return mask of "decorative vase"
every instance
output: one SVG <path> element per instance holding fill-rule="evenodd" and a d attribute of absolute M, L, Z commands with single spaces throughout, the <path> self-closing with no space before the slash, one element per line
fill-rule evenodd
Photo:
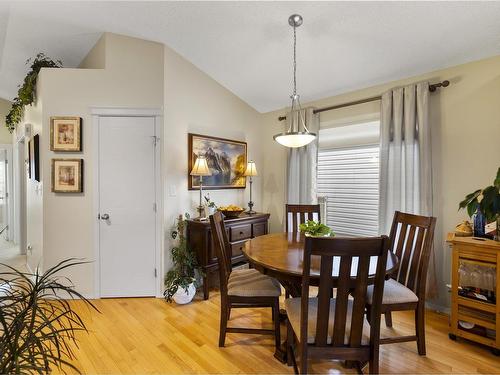
<path fill-rule="evenodd" d="M 486 218 L 479 208 L 478 207 L 475 214 L 473 223 L 474 223 L 473 227 L 474 233 L 474 237 L 484 237 L 485 233 Z"/>
<path fill-rule="evenodd" d="M 193 282 L 188 286 L 187 290 L 181 287 L 178 288 L 176 292 L 172 297 L 172 298 L 177 304 L 181 304 L 181 305 L 190 303 L 194 297 L 196 293 L 196 288 Z"/>
<path fill-rule="evenodd" d="M 217 208 L 215 207 L 206 206 L 205 210 L 206 216 L 210 216 L 214 214 L 217 210 Z"/>

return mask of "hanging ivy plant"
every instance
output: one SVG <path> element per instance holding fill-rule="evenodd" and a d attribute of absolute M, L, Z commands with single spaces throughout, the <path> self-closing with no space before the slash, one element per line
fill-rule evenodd
<path fill-rule="evenodd" d="M 25 106 L 30 105 L 36 100 L 36 84 L 39 72 L 43 67 L 52 68 L 61 68 L 63 63 L 59 60 L 54 61 L 48 57 L 43 53 L 39 53 L 33 58 L 28 59 L 26 62 L 27 66 L 31 64 L 29 71 L 24 79 L 23 84 L 19 86 L 18 95 L 13 101 L 12 107 L 10 111 L 6 116 L 6 126 L 12 134 L 16 126 L 21 122 L 21 121 Z"/>

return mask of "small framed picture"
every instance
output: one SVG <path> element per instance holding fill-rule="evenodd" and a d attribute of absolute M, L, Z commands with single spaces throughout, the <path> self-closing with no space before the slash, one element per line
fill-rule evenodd
<path fill-rule="evenodd" d="M 80 117 L 51 117 L 51 123 L 50 128 L 51 134 L 50 143 L 51 151 L 72 152 L 77 152 L 82 151 L 81 142 L 81 136 L 82 130 Z"/>
<path fill-rule="evenodd" d="M 83 159 L 52 159 L 52 192 L 61 193 L 79 193 L 83 192 Z"/>

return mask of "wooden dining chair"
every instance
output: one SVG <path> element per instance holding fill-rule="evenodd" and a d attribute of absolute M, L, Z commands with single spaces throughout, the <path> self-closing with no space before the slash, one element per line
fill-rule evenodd
<path fill-rule="evenodd" d="M 414 310 L 416 335 L 381 338 L 380 343 L 386 344 L 410 341 L 417 341 L 417 348 L 420 355 L 426 355 L 425 336 L 425 302 L 427 271 L 432 247 L 436 221 L 435 217 L 419 216 L 396 211 L 394 217 L 390 234 L 391 248 L 399 260 L 399 268 L 385 283 L 384 292 L 381 309 L 385 316 L 386 326 L 392 327 L 391 311 L 399 311 Z M 368 291 L 367 309 L 368 317 L 372 308 L 372 300 L 373 291 L 370 287 Z"/>
<path fill-rule="evenodd" d="M 276 349 L 280 346 L 279 298 L 281 294 L 281 288 L 279 282 L 261 273 L 255 269 L 242 269 L 233 271 L 230 259 L 231 247 L 228 240 L 223 217 L 220 212 L 217 212 L 210 217 L 211 230 L 213 235 L 213 240 L 219 265 L 221 300 L 221 314 L 220 323 L 219 346 L 223 347 L 225 344 L 226 333 L 274 334 Z M 237 327 L 227 327 L 228 322 L 232 308 L 247 308 L 270 307 L 272 310 L 272 315 L 274 322 L 274 329 L 243 328 Z"/>
<path fill-rule="evenodd" d="M 313 220 L 320 221 L 320 204 L 309 205 L 291 204 L 286 204 L 285 210 L 286 212 L 286 232 L 299 232 L 299 225 L 306 222 L 308 220 Z M 316 213 L 317 217 L 315 220 L 315 215 Z"/>
<path fill-rule="evenodd" d="M 305 241 L 303 262 L 302 293 L 300 298 L 285 299 L 285 304 L 288 320 L 287 352 L 297 374 L 299 372 L 294 347 L 298 347 L 298 355 L 301 373 L 307 373 L 309 359 L 320 358 L 353 361 L 357 362 L 359 372 L 364 363 L 369 362 L 369 373 L 378 373 L 379 362 L 380 312 L 390 242 L 387 236 L 369 238 L 316 238 L 306 237 Z M 312 256 L 320 256 L 320 271 L 318 295 L 315 299 L 309 297 L 310 274 L 313 261 Z M 374 284 L 371 326 L 365 319 L 365 311 L 367 288 L 370 283 Z M 331 291 L 334 284 L 333 268 L 338 265 L 337 293 L 335 298 L 331 298 Z M 370 269 L 370 258 L 378 257 L 376 271 Z M 356 277 L 351 277 L 351 267 L 357 269 Z M 339 263 L 334 262 L 334 257 L 340 257 Z"/>

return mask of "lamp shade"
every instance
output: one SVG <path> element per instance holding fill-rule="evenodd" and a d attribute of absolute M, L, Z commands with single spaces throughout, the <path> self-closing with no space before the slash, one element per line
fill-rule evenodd
<path fill-rule="evenodd" d="M 274 136 L 274 140 L 284 146 L 292 148 L 302 147 L 312 142 L 316 137 L 315 133 L 303 132 L 288 132 L 284 133 L 278 134 Z"/>
<path fill-rule="evenodd" d="M 244 176 L 256 176 L 258 175 L 256 167 L 255 162 L 251 160 L 247 163 L 247 167 L 245 173 L 244 171 Z"/>
<path fill-rule="evenodd" d="M 207 161 L 205 157 L 200 155 L 201 156 L 198 156 L 191 171 L 190 175 L 195 176 L 210 176 L 211 174 L 210 170 L 208 166 Z"/>

